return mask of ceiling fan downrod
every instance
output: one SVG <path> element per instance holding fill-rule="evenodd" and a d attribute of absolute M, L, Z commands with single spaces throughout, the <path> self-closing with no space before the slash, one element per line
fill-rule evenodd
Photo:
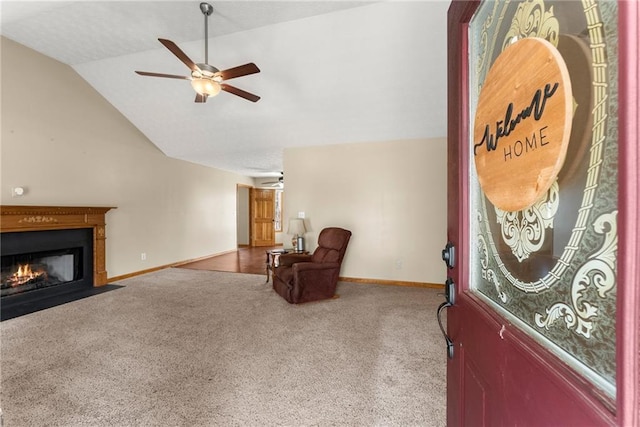
<path fill-rule="evenodd" d="M 208 18 L 213 12 L 213 7 L 209 4 L 205 2 L 200 3 L 200 8 L 204 16 L 205 26 L 204 24 L 205 30 L 205 36 L 204 40 L 205 44 L 205 63 L 208 64 Z"/>

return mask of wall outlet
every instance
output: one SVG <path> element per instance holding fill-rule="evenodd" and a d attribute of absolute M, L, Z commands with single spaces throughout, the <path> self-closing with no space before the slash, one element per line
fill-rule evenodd
<path fill-rule="evenodd" d="M 298 213 L 298 218 L 300 218 L 304 219 L 305 217 L 305 212 L 301 211 L 299 212 Z"/>
<path fill-rule="evenodd" d="M 147 254 L 144 252 L 142 252 L 141 255 L 141 259 L 142 261 L 146 261 L 147 257 Z"/>
<path fill-rule="evenodd" d="M 400 270 L 402 269 L 403 263 L 402 259 L 397 259 L 396 258 L 395 265 L 396 270 Z"/>

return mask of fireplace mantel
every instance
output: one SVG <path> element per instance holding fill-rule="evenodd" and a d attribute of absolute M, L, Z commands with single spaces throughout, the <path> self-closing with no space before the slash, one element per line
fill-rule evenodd
<path fill-rule="evenodd" d="M 0 206 L 0 232 L 12 232 L 83 228 L 93 228 L 93 255 L 94 275 L 93 280 L 94 286 L 102 286 L 107 284 L 106 257 L 105 243 L 106 237 L 105 224 L 105 213 L 115 207 L 88 207 L 66 206 Z"/>

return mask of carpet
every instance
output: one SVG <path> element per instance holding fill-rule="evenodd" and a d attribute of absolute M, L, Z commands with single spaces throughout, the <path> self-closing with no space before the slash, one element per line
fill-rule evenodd
<path fill-rule="evenodd" d="M 4 426 L 293 426 L 444 426 L 446 409 L 445 344 L 435 319 L 436 307 L 443 300 L 439 290 L 339 282 L 338 299 L 292 306 L 276 294 L 260 275 L 172 268 L 115 282 L 123 288 L 1 322 L 2 390 L 2 413 Z"/>

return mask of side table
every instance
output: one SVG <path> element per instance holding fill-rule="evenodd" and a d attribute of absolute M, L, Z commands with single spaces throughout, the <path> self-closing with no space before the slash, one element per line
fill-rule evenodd
<path fill-rule="evenodd" d="M 266 279 L 265 283 L 269 283 L 270 275 L 273 269 L 278 266 L 279 260 L 280 255 L 285 254 L 292 252 L 292 250 L 286 249 L 279 249 L 275 250 L 266 250 Z"/>

